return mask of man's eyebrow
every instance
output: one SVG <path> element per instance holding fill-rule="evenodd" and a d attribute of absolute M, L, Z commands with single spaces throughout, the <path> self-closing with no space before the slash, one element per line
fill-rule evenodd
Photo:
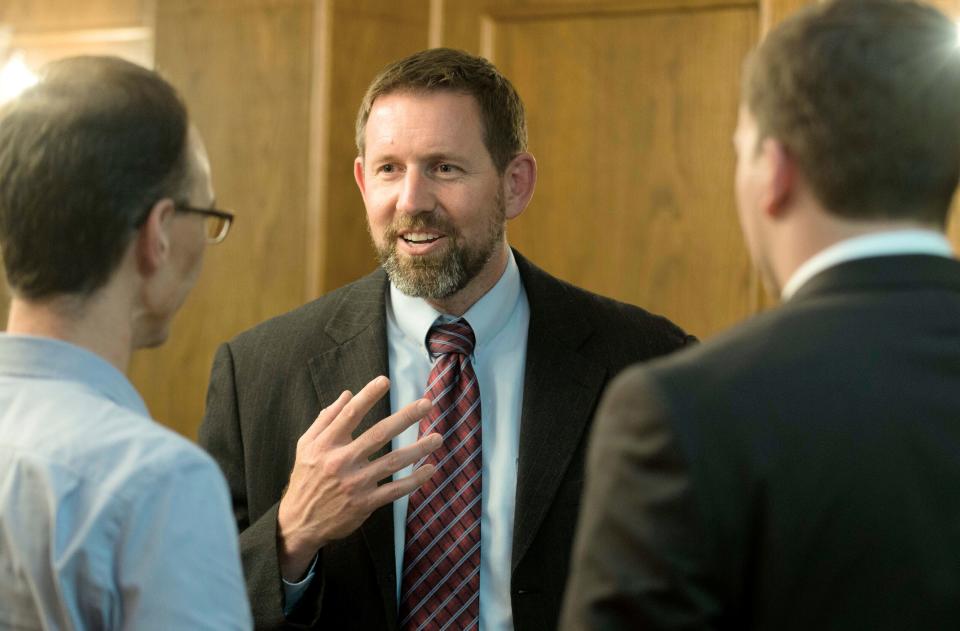
<path fill-rule="evenodd" d="M 447 161 L 466 163 L 470 161 L 467 157 L 454 151 L 436 151 L 417 157 L 417 161 L 428 163 L 433 163 Z M 365 158 L 365 162 L 375 163 L 379 164 L 400 161 L 399 157 L 395 154 L 390 152 L 381 154 L 370 154 Z"/>
<path fill-rule="evenodd" d="M 452 151 L 440 151 L 427 154 L 424 158 L 429 162 L 446 161 L 467 162 L 469 160 L 464 156 Z"/>

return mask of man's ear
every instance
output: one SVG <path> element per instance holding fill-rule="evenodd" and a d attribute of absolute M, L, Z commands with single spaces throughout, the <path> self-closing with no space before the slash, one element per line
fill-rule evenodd
<path fill-rule="evenodd" d="M 365 178 L 363 158 L 359 156 L 355 159 L 354 166 L 354 175 L 356 183 L 360 191 L 362 197 L 365 199 Z"/>
<path fill-rule="evenodd" d="M 503 180 L 503 193 L 507 219 L 512 219 L 518 216 L 524 211 L 533 195 L 537 178 L 537 166 L 535 158 L 529 153 L 523 152 L 514 157 L 504 171 Z"/>
<path fill-rule="evenodd" d="M 768 169 L 768 178 L 766 192 L 763 201 L 763 211 L 772 218 L 777 218 L 783 215 L 794 195 L 798 177 L 798 166 L 796 160 L 781 142 L 773 138 L 766 138 L 763 142 L 761 150 Z"/>
<path fill-rule="evenodd" d="M 145 276 L 152 276 L 166 262 L 170 252 L 170 229 L 175 210 L 174 202 L 167 197 L 156 202 L 151 208 L 144 223 L 139 229 L 135 242 L 138 271 Z"/>

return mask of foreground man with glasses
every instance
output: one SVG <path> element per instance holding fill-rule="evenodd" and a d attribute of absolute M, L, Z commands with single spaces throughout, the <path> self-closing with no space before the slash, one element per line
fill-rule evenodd
<path fill-rule="evenodd" d="M 7 333 L 0 335 L 0 629 L 247 629 L 251 627 L 228 491 L 216 464 L 195 445 L 151 421 L 142 400 L 123 374 L 134 349 L 159 345 L 167 338 L 170 323 L 198 276 L 206 242 L 215 243 L 226 237 L 233 215 L 211 208 L 213 197 L 206 151 L 175 91 L 155 73 L 115 58 L 80 57 L 56 62 L 46 68 L 39 83 L 0 112 L 0 249 L 12 297 Z"/>

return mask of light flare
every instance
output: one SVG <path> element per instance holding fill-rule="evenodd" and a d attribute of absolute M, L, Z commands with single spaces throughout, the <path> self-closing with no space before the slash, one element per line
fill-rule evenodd
<path fill-rule="evenodd" d="M 0 105 L 15 98 L 24 91 L 37 83 L 39 78 L 32 72 L 24 60 L 23 54 L 15 51 L 0 70 Z"/>

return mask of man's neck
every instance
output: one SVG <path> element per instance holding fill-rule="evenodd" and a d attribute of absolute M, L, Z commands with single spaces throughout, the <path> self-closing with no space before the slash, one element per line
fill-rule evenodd
<path fill-rule="evenodd" d="M 913 221 L 895 220 L 851 220 L 827 213 L 821 209 L 816 212 L 796 215 L 797 221 L 787 230 L 781 230 L 775 242 L 770 243 L 772 270 L 776 275 L 778 293 L 782 290 L 789 279 L 809 260 L 821 252 L 841 243 L 858 237 L 905 230 L 934 230 L 942 233 L 942 228 Z"/>
<path fill-rule="evenodd" d="M 132 345 L 132 328 L 130 320 L 122 316 L 122 311 L 111 307 L 109 299 L 101 294 L 84 299 L 68 296 L 60 296 L 49 299 L 34 301 L 14 298 L 11 303 L 7 329 L 7 333 L 52 338 L 84 348 L 104 358 L 120 371 L 125 373 L 129 363 Z"/>

